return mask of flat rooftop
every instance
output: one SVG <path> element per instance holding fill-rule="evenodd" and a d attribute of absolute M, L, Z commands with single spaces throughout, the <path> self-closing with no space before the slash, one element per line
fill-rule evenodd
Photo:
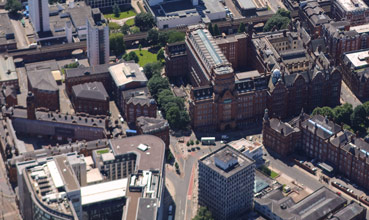
<path fill-rule="evenodd" d="M 126 62 L 118 64 L 109 67 L 109 71 L 116 86 L 119 87 L 123 87 L 123 88 L 128 84 L 134 82 L 138 82 L 142 84 L 146 84 L 148 80 L 142 70 L 143 70 L 138 64 L 130 62 Z"/>
<path fill-rule="evenodd" d="M 351 52 L 347 53 L 344 55 L 355 69 L 357 69 L 368 68 L 369 66 L 369 62 L 368 64 L 369 58 L 369 50 L 363 50 L 361 51 L 355 52 Z"/>
<path fill-rule="evenodd" d="M 262 147 L 262 144 L 256 141 L 251 141 L 245 139 L 245 138 L 241 138 L 243 139 L 236 140 L 228 143 L 228 145 L 229 145 L 234 148 L 242 152 L 246 151 L 251 152 L 258 148 Z"/>
<path fill-rule="evenodd" d="M 368 7 L 364 2 L 363 0 L 337 0 L 337 3 L 340 4 L 343 9 L 347 12 L 358 11 L 362 11 L 368 9 Z"/>
<path fill-rule="evenodd" d="M 67 161 L 67 157 L 64 155 L 60 156 L 58 156 L 54 157 L 55 162 L 57 165 L 59 169 L 59 174 L 60 174 L 62 178 L 67 192 L 70 191 L 79 190 L 80 187 L 75 175 L 70 166 L 67 166 L 66 161 Z"/>
<path fill-rule="evenodd" d="M 364 33 L 368 33 L 369 31 L 369 24 L 363 24 L 365 25 L 354 26 L 350 27 L 350 31 L 355 31 L 361 34 Z"/>
<path fill-rule="evenodd" d="M 197 28 L 200 26 L 192 26 L 197 30 L 192 30 L 188 35 L 190 40 L 194 46 L 194 48 L 199 54 L 207 68 L 210 69 L 214 68 L 214 72 L 219 75 L 231 73 L 234 71 L 231 65 L 224 55 L 214 39 L 207 29 Z"/>
<path fill-rule="evenodd" d="M 237 150 L 227 145 L 201 158 L 199 161 L 213 170 L 226 178 L 227 178 L 238 172 L 246 167 L 251 165 L 255 163 L 254 162 L 253 160 L 247 157 Z M 230 169 L 226 171 L 216 165 L 216 160 L 219 160 L 223 162 L 223 163 L 227 163 L 231 160 L 236 160 L 237 164 Z"/>
<path fill-rule="evenodd" d="M 157 212 L 158 200 L 155 198 L 139 198 L 138 203 L 138 207 L 136 219 L 139 220 L 155 220 L 157 216 L 156 213 Z"/>
<path fill-rule="evenodd" d="M 235 74 L 235 79 L 241 81 L 247 79 L 253 78 L 256 77 L 260 77 L 261 74 L 256 70 L 251 70 L 253 71 L 241 72 Z"/>
<path fill-rule="evenodd" d="M 109 97 L 105 89 L 103 84 L 100 82 L 88 82 L 90 83 L 79 84 L 72 87 L 73 94 L 78 98 L 95 100 L 104 101 L 108 101 L 109 99 Z"/>
<path fill-rule="evenodd" d="M 123 154 L 131 153 L 135 153 L 138 157 L 136 162 L 137 170 L 157 170 L 161 172 L 163 167 L 164 159 L 165 144 L 161 138 L 151 135 L 140 135 L 138 136 L 134 136 L 121 139 L 113 139 L 108 142 L 115 156 Z M 139 144 L 143 144 L 147 146 L 147 150 L 145 151 L 138 149 Z"/>
<path fill-rule="evenodd" d="M 15 67 L 14 62 L 12 57 L 8 57 L 0 56 L 0 81 L 2 82 L 4 81 L 17 80 L 18 78 Z"/>
<path fill-rule="evenodd" d="M 104 201 L 120 198 L 125 197 L 126 195 L 126 191 L 128 180 L 127 178 L 123 178 L 125 179 L 120 179 L 102 183 L 83 187 L 81 187 L 81 194 L 82 206 L 97 203 Z"/>
<path fill-rule="evenodd" d="M 168 124 L 167 120 L 158 118 L 154 118 L 150 117 L 141 116 L 137 118 L 137 123 L 138 125 L 142 130 L 144 134 L 149 134 L 164 130 L 169 128 L 169 124 Z"/>

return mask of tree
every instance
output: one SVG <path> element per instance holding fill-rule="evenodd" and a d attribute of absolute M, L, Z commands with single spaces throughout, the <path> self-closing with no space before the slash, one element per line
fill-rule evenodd
<path fill-rule="evenodd" d="M 12 14 L 14 14 L 21 10 L 22 10 L 22 5 L 20 1 L 16 0 L 7 0 L 6 4 L 5 5 L 5 10 L 9 11 Z"/>
<path fill-rule="evenodd" d="M 123 38 L 123 34 L 121 33 L 112 33 L 109 38 L 110 48 L 111 52 L 116 56 L 119 56 L 125 52 L 125 46 Z"/>
<path fill-rule="evenodd" d="M 367 117 L 369 117 L 369 101 L 368 101 L 364 103 L 363 102 L 363 106 L 366 112 Z"/>
<path fill-rule="evenodd" d="M 165 89 L 161 91 L 160 91 L 158 95 L 157 96 L 157 102 L 160 107 L 164 107 L 166 104 L 170 102 L 169 97 L 172 97 L 173 95 L 172 91 L 169 89 Z"/>
<path fill-rule="evenodd" d="M 113 6 L 113 9 L 114 17 L 119 18 L 120 16 L 121 11 L 120 10 L 119 6 L 115 3 Z"/>
<path fill-rule="evenodd" d="M 366 112 L 364 107 L 362 106 L 364 105 L 358 105 L 354 110 L 350 117 L 351 121 L 351 127 L 355 130 L 359 130 L 361 129 L 363 124 L 365 123 L 366 119 Z"/>
<path fill-rule="evenodd" d="M 170 31 L 168 35 L 169 35 L 168 41 L 166 42 L 171 43 L 180 42 L 185 40 L 185 34 L 184 32 L 174 31 Z"/>
<path fill-rule="evenodd" d="M 157 53 L 157 60 L 160 61 L 165 59 L 164 52 L 165 51 L 161 48 Z"/>
<path fill-rule="evenodd" d="M 192 219 L 195 220 L 214 220 L 214 218 L 213 218 L 211 213 L 206 207 L 200 206 L 198 210 L 196 216 Z"/>
<path fill-rule="evenodd" d="M 275 26 L 278 30 L 282 29 L 286 29 L 290 23 L 291 21 L 290 16 L 290 12 L 283 9 L 279 9 L 276 14 L 269 18 L 265 25 L 263 30 L 266 32 L 271 31 Z"/>
<path fill-rule="evenodd" d="M 336 106 L 333 110 L 335 123 L 340 124 L 344 123 L 345 124 L 351 124 L 350 117 L 350 116 L 353 112 L 352 105 L 347 103 L 345 104 L 340 106 Z"/>
<path fill-rule="evenodd" d="M 154 26 L 154 17 L 149 13 L 140 13 L 136 15 L 134 21 L 135 21 L 135 25 L 140 28 L 141 31 L 146 31 L 150 29 Z"/>
<path fill-rule="evenodd" d="M 167 79 L 168 78 L 164 78 L 159 75 L 153 75 L 148 82 L 148 87 L 149 89 L 151 94 L 155 97 L 157 97 L 158 93 L 162 90 L 167 89 L 169 89 L 169 83 Z"/>
<path fill-rule="evenodd" d="M 312 115 L 321 115 L 326 116 L 330 119 L 333 120 L 335 117 L 333 110 L 329 107 L 321 107 L 323 108 L 318 107 L 313 110 Z"/>
<path fill-rule="evenodd" d="M 238 33 L 243 33 L 247 30 L 246 29 L 245 25 L 242 21 L 241 24 L 240 24 L 238 29 Z"/>
<path fill-rule="evenodd" d="M 217 36 L 221 34 L 221 33 L 217 24 L 214 25 L 214 31 L 213 29 L 214 35 L 215 36 Z"/>
<path fill-rule="evenodd" d="M 143 67 L 143 71 L 148 79 L 149 79 L 154 75 L 160 75 L 161 71 L 163 67 L 161 63 L 159 62 L 156 62 L 152 63 L 148 63 Z"/>
<path fill-rule="evenodd" d="M 208 31 L 212 34 L 210 35 L 214 35 L 214 32 L 212 24 L 210 23 L 208 26 Z"/>
<path fill-rule="evenodd" d="M 140 53 L 142 50 L 142 46 L 143 45 L 139 44 L 139 49 Z"/>
<path fill-rule="evenodd" d="M 170 127 L 175 128 L 179 128 L 177 127 L 178 125 L 177 123 L 180 119 L 180 108 L 179 110 L 178 106 L 171 106 L 166 113 L 166 119 L 168 122 L 170 126 Z"/>
<path fill-rule="evenodd" d="M 156 45 L 158 42 L 159 38 L 159 34 L 158 30 L 154 29 L 150 29 L 148 32 L 146 39 L 149 43 L 149 44 L 154 45 Z"/>
<path fill-rule="evenodd" d="M 121 29 L 121 32 L 124 34 L 128 34 L 129 29 L 130 31 L 130 26 L 128 24 L 124 24 Z"/>
<path fill-rule="evenodd" d="M 167 32 L 160 32 L 158 38 L 158 42 L 162 48 L 163 47 L 167 44 L 167 43 L 169 39 L 169 33 Z"/>
<path fill-rule="evenodd" d="M 132 60 L 136 62 L 134 63 L 138 63 L 139 62 L 139 58 L 135 52 L 133 51 L 132 51 L 129 53 L 124 55 L 123 59 L 127 61 L 131 61 Z"/>

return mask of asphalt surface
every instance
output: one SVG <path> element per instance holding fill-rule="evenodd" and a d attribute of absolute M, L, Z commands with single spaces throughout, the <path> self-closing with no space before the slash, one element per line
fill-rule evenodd
<path fill-rule="evenodd" d="M 21 21 L 10 19 L 11 22 L 13 27 L 15 36 L 17 43 L 17 47 L 18 49 L 22 48 L 26 48 L 28 47 L 28 43 L 26 37 L 23 26 L 22 25 L 20 22 Z"/>

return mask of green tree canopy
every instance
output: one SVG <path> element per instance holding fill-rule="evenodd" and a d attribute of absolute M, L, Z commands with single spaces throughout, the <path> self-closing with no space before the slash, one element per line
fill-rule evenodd
<path fill-rule="evenodd" d="M 221 34 L 221 33 L 217 24 L 214 25 L 214 31 L 213 29 L 214 36 L 217 36 Z"/>
<path fill-rule="evenodd" d="M 168 43 L 173 43 L 183 41 L 185 40 L 185 33 L 183 32 L 175 31 L 171 31 L 170 30 L 169 35 Z"/>
<path fill-rule="evenodd" d="M 121 32 L 124 34 L 128 34 L 129 29 L 130 31 L 130 26 L 128 24 L 124 24 L 121 29 Z"/>
<path fill-rule="evenodd" d="M 154 45 L 158 44 L 159 37 L 159 33 L 158 30 L 154 29 L 150 29 L 148 32 L 146 39 L 147 40 L 149 44 Z"/>
<path fill-rule="evenodd" d="M 120 17 L 121 10 L 120 10 L 119 6 L 115 3 L 113 6 L 113 12 L 115 17 L 118 18 Z"/>
<path fill-rule="evenodd" d="M 340 106 L 336 106 L 333 110 L 335 122 L 338 124 L 342 124 L 342 123 L 346 124 L 350 124 L 350 116 L 353 112 L 352 105 L 347 103 L 345 104 Z"/>
<path fill-rule="evenodd" d="M 164 52 L 165 51 L 161 48 L 157 53 L 157 60 L 160 61 L 165 59 Z"/>
<path fill-rule="evenodd" d="M 242 33 L 246 31 L 246 28 L 244 23 L 242 21 L 241 24 L 240 24 L 238 29 L 238 33 Z"/>
<path fill-rule="evenodd" d="M 135 25 L 139 27 L 141 31 L 146 31 L 150 29 L 154 26 L 154 17 L 149 13 L 140 13 L 136 15 L 134 21 L 135 21 Z"/>
<path fill-rule="evenodd" d="M 271 17 L 266 23 L 263 30 L 266 32 L 271 31 L 274 27 L 278 30 L 287 28 L 291 21 L 290 16 L 290 12 L 283 9 L 279 9 L 276 14 Z"/>
<path fill-rule="evenodd" d="M 18 11 L 22 10 L 22 5 L 20 1 L 16 0 L 7 0 L 6 4 L 5 5 L 5 10 L 6 10 L 13 14 L 18 12 Z"/>
<path fill-rule="evenodd" d="M 143 67 L 143 71 L 148 79 L 149 79 L 154 75 L 160 75 L 161 71 L 163 67 L 161 63 L 159 62 L 156 62 L 152 63 L 148 63 Z"/>
<path fill-rule="evenodd" d="M 127 61 L 131 61 L 132 60 L 136 62 L 134 63 L 138 63 L 139 61 L 139 57 L 137 55 L 134 51 L 133 51 L 129 52 L 130 53 L 124 55 L 123 59 Z"/>
<path fill-rule="evenodd" d="M 364 107 L 362 106 L 364 105 L 358 105 L 354 110 L 350 117 L 351 121 L 351 127 L 355 129 L 360 129 L 363 124 L 365 123 L 366 119 L 366 112 Z"/>
<path fill-rule="evenodd" d="M 364 103 L 363 102 L 363 106 L 366 112 L 367 117 L 369 117 L 369 101 L 368 101 Z"/>
<path fill-rule="evenodd" d="M 329 107 L 321 107 L 323 108 L 318 107 L 313 110 L 312 115 L 320 115 L 327 116 L 330 120 L 334 120 L 334 114 L 333 110 Z"/>
<path fill-rule="evenodd" d="M 115 56 L 119 56 L 123 54 L 125 51 L 125 46 L 123 38 L 123 34 L 121 33 L 114 33 L 109 36 L 110 47 L 111 53 L 115 55 Z"/>
<path fill-rule="evenodd" d="M 196 216 L 192 219 L 195 220 L 214 220 L 214 218 L 212 216 L 211 212 L 205 207 L 200 207 L 197 212 Z"/>
<path fill-rule="evenodd" d="M 214 32 L 212 24 L 210 23 L 208 26 L 208 30 L 213 36 L 214 34 Z"/>
<path fill-rule="evenodd" d="M 169 89 L 169 83 L 167 79 L 162 77 L 158 74 L 154 75 L 153 75 L 148 82 L 148 87 L 150 91 L 151 95 L 152 95 L 155 97 L 157 97 L 158 93 L 162 90 L 167 89 Z"/>

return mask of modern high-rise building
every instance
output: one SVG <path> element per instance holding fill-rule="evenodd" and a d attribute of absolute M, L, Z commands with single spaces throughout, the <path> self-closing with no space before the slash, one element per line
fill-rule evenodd
<path fill-rule="evenodd" d="M 48 0 L 30 0 L 28 1 L 29 9 L 29 14 L 31 22 L 36 32 L 45 32 L 50 31 L 49 13 Z"/>
<path fill-rule="evenodd" d="M 108 63 L 109 59 L 109 27 L 106 25 L 97 25 L 99 26 L 94 25 L 94 22 L 87 19 L 87 55 L 91 66 Z"/>
<path fill-rule="evenodd" d="M 198 199 L 199 205 L 207 207 L 212 212 L 212 216 L 217 220 L 230 219 L 234 219 L 252 208 L 254 193 L 255 165 L 254 161 L 235 149 L 227 145 L 203 157 L 199 160 L 198 175 L 198 186 L 199 190 Z"/>

